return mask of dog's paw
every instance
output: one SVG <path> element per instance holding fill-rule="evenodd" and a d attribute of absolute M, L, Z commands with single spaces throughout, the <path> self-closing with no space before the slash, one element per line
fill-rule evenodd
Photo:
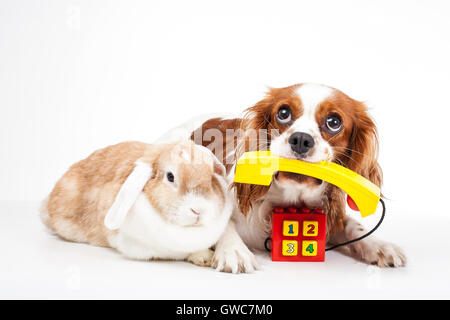
<path fill-rule="evenodd" d="M 350 249 L 351 253 L 354 257 L 363 261 L 369 264 L 376 265 L 380 267 L 402 267 L 406 265 L 407 259 L 402 249 L 395 245 L 391 243 L 375 240 L 365 239 L 350 245 Z"/>
<path fill-rule="evenodd" d="M 208 249 L 190 254 L 187 258 L 187 262 L 188 261 L 198 266 L 206 267 L 210 267 L 212 265 L 212 261 L 214 254 L 213 250 Z"/>
<path fill-rule="evenodd" d="M 212 267 L 219 271 L 223 272 L 240 273 L 252 273 L 259 268 L 256 259 L 254 255 L 243 243 L 238 243 L 240 244 L 230 245 L 226 247 L 216 248 L 213 259 L 212 263 Z"/>

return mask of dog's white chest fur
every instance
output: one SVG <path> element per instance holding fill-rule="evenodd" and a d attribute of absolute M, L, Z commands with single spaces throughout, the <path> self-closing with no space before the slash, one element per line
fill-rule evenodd
<path fill-rule="evenodd" d="M 271 211 L 274 206 L 293 206 L 303 204 L 309 207 L 319 207 L 323 205 L 324 194 L 328 184 L 325 182 L 318 186 L 312 187 L 302 184 L 295 183 L 287 181 L 282 182 L 274 181 L 269 190 L 262 198 L 254 202 L 251 211 L 245 216 L 240 212 L 236 212 L 234 216 L 237 222 L 237 229 L 244 242 L 251 248 L 262 250 L 264 249 L 264 242 L 266 238 L 270 236 L 272 230 Z"/>

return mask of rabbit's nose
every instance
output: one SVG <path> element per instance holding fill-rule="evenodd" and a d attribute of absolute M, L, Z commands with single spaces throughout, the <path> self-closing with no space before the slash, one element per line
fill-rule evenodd
<path fill-rule="evenodd" d="M 197 209 L 197 210 L 191 208 L 191 210 L 194 214 L 199 215 L 200 215 L 201 211 Z"/>

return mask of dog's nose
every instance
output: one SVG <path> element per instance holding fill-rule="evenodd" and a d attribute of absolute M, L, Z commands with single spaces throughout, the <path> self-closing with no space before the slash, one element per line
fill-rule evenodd
<path fill-rule="evenodd" d="M 306 133 L 302 132 L 294 132 L 290 137 L 288 141 L 291 146 L 291 149 L 295 152 L 300 155 L 305 155 L 310 149 L 314 147 L 315 142 L 312 136 Z"/>

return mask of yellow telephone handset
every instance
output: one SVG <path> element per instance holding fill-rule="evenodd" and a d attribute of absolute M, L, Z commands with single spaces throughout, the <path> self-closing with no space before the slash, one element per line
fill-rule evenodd
<path fill-rule="evenodd" d="M 270 151 L 253 151 L 245 153 L 237 162 L 234 181 L 240 183 L 255 184 L 267 186 L 271 184 L 274 173 L 278 171 L 297 173 L 309 176 L 326 181 L 340 188 L 348 194 L 354 201 L 360 212 L 362 217 L 365 217 L 372 214 L 376 211 L 380 197 L 380 188 L 365 178 L 353 171 L 349 169 L 332 162 L 324 161 L 316 163 L 310 163 L 299 160 L 282 158 L 272 155 Z"/>

